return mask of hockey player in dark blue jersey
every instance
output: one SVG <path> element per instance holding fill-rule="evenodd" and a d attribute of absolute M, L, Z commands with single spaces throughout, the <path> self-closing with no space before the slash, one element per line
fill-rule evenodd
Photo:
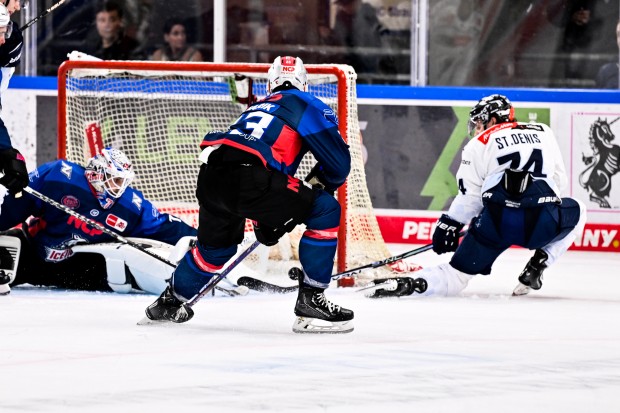
<path fill-rule="evenodd" d="M 138 191 L 129 186 L 134 177 L 132 165 L 120 150 L 105 148 L 84 167 L 68 161 L 60 160 L 44 164 L 30 173 L 30 187 L 80 214 L 89 218 L 124 237 L 134 237 L 154 240 L 173 245 L 183 237 L 197 235 L 197 230 L 173 216 L 161 212 Z M 73 246 L 116 241 L 112 237 L 59 209 L 27 193 L 19 197 L 7 193 L 0 205 L 0 229 L 3 235 L 19 239 L 21 250 L 17 266 L 9 285 L 27 284 L 53 286 L 83 290 L 117 291 L 125 285 L 111 285 L 104 256 L 97 254 L 74 254 Z M 12 258 L 0 250 L 0 264 L 7 265 L 3 260 Z M 122 274 L 114 274 L 125 281 L 125 271 L 121 264 Z M 127 287 L 131 289 L 131 279 Z M 164 284 L 157 293 L 164 289 Z"/>
<path fill-rule="evenodd" d="M 282 235 L 302 223 L 307 226 L 299 244 L 299 255 L 303 270 L 295 311 L 297 317 L 293 326 L 294 332 L 348 332 L 353 330 L 353 312 L 332 303 L 325 298 L 324 291 L 331 281 L 341 210 L 333 194 L 344 182 L 350 170 L 350 152 L 339 132 L 337 119 L 332 109 L 307 91 L 307 72 L 300 58 L 277 57 L 268 72 L 268 94 L 266 98 L 250 105 L 227 130 L 207 133 L 202 143 L 201 166 L 198 179 L 197 195 L 200 205 L 198 235 L 198 243 L 181 261 L 174 273 L 169 288 L 145 311 L 150 320 L 187 321 L 193 316 L 193 310 L 186 304 L 235 253 L 244 236 L 244 225 L 246 217 L 254 222 L 257 239 L 266 245 L 274 245 Z M 318 162 L 315 177 L 321 188 L 309 185 L 293 176 L 306 152 L 311 152 Z"/>
<path fill-rule="evenodd" d="M 20 58 L 23 40 L 20 30 L 16 26 L 10 19 L 10 14 L 5 5 L 0 4 L 0 98 L 8 87 L 10 79 Z M 6 187 L 13 193 L 19 193 L 24 187 L 28 185 L 28 175 L 25 160 L 21 153 L 12 146 L 8 130 L 0 117 L 0 170 L 3 175 L 0 179 L 0 184 Z M 1 100 L 0 102 L 0 112 L 1 110 Z"/>

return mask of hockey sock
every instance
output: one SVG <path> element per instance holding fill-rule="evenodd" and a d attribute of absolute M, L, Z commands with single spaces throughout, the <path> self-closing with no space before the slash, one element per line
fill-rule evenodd
<path fill-rule="evenodd" d="M 179 263 L 173 274 L 171 282 L 175 294 L 187 300 L 191 298 L 200 291 L 200 290 L 218 270 L 220 270 L 229 259 L 233 256 L 237 249 L 237 245 L 227 248 L 205 248 L 198 243 L 197 246 L 188 251 Z"/>
<path fill-rule="evenodd" d="M 300 261 L 305 272 L 312 281 L 314 281 L 313 286 L 318 287 L 327 288 L 330 284 L 333 267 L 333 262 L 336 251 L 337 243 L 337 238 L 328 238 L 324 239 L 311 237 L 317 232 L 308 229 L 304 234 L 300 241 L 299 252 Z"/>

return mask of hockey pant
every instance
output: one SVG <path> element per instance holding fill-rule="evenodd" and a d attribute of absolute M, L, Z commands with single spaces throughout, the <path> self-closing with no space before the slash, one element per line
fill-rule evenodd
<path fill-rule="evenodd" d="M 228 162 L 224 160 L 214 161 L 210 158 L 208 164 L 202 165 L 198 179 L 197 195 L 200 205 L 198 235 L 198 245 L 187 253 L 173 275 L 172 282 L 174 292 L 181 298 L 191 299 L 215 272 L 219 271 L 237 251 L 237 245 L 243 241 L 246 218 L 258 222 L 261 228 L 269 227 L 288 233 L 298 224 L 305 223 L 307 228 L 300 242 L 299 255 L 305 274 L 306 283 L 326 288 L 330 282 L 337 241 L 337 235 L 340 217 L 340 206 L 334 198 L 321 190 L 310 188 L 298 179 L 279 172 L 266 169 L 258 158 L 251 156 L 245 159 Z"/>
<path fill-rule="evenodd" d="M 484 207 L 480 215 L 473 220 L 467 233 L 450 261 L 451 266 L 464 273 L 473 275 L 478 274 L 488 275 L 491 271 L 493 264 L 499 255 L 511 246 L 520 246 L 531 250 L 542 249 L 549 255 L 548 265 L 552 264 L 557 258 L 565 252 L 583 228 L 586 218 L 586 211 L 583 203 L 571 198 L 562 198 L 562 204 L 547 203 L 535 208 L 512 208 L 491 204 Z"/>

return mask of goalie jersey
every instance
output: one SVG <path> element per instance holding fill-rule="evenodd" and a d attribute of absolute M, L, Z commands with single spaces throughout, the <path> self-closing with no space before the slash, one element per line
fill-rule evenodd
<path fill-rule="evenodd" d="M 547 184 L 551 198 L 559 198 L 568 181 L 562 156 L 553 131 L 546 125 L 538 123 L 505 122 L 491 127 L 472 139 L 463 149 L 461 164 L 457 173 L 458 194 L 451 205 L 447 215 L 466 225 L 483 209 L 483 194 L 498 184 L 507 168 L 530 171 L 534 181 L 543 181 Z"/>
<path fill-rule="evenodd" d="M 321 166 L 325 180 L 324 184 L 332 189 L 338 188 L 345 180 L 349 172 L 351 159 L 348 147 L 339 133 L 337 117 L 332 109 L 320 100 L 309 93 L 293 89 L 288 89 L 271 94 L 264 99 L 253 104 L 231 125 L 228 131 L 213 131 L 207 134 L 200 147 L 206 147 L 221 144 L 229 145 L 256 155 L 266 167 L 293 176 L 305 154 L 310 151 Z"/>
<path fill-rule="evenodd" d="M 99 223 L 104 227 L 124 237 L 136 237 L 152 239 L 174 245 L 183 236 L 196 236 L 196 230 L 172 215 L 162 213 L 138 191 L 129 186 L 109 209 L 103 209 L 93 193 L 84 174 L 85 168 L 69 161 L 59 160 L 42 165 L 30 173 L 30 187 L 74 211 Z M 13 227 L 32 217 L 24 226 L 34 247 L 41 258 L 48 262 L 62 261 L 73 255 L 71 247 L 80 244 L 112 242 L 114 238 L 57 208 L 25 192 L 21 197 L 17 198 L 11 195 L 6 195 L 0 207 L 0 230 L 5 230 Z"/>

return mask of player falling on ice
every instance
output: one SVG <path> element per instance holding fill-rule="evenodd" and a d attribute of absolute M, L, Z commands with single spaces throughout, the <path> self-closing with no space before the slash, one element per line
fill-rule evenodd
<path fill-rule="evenodd" d="M 428 286 L 423 295 L 456 295 L 462 291 L 475 274 L 489 275 L 496 258 L 513 244 L 536 251 L 518 278 L 519 283 L 512 294 L 521 295 L 541 288 L 543 271 L 566 251 L 583 228 L 586 218 L 585 206 L 581 201 L 567 197 L 561 198 L 560 191 L 568 184 L 563 160 L 555 137 L 549 126 L 538 123 L 524 123 L 515 121 L 513 105 L 503 95 L 491 95 L 480 100 L 470 112 L 470 133 L 473 137 L 463 150 L 461 163 L 457 173 L 458 193 L 447 212 L 439 218 L 432 240 L 433 250 L 439 254 L 455 251 L 449 263 L 423 269 L 415 275 L 427 281 Z M 386 279 L 373 281 L 380 287 L 382 283 L 392 287 L 374 289 L 373 297 L 412 295 L 413 279 L 405 277 L 401 279 Z M 459 232 L 469 222 L 469 228 L 459 246 Z"/>
<path fill-rule="evenodd" d="M 196 194 L 200 204 L 197 245 L 182 259 L 174 273 L 169 288 L 145 311 L 148 319 L 185 322 L 192 318 L 194 312 L 187 303 L 235 253 L 244 236 L 245 219 L 254 220 L 257 239 L 266 245 L 274 245 L 283 234 L 303 223 L 307 228 L 300 241 L 299 257 L 303 270 L 295 311 L 296 318 L 293 327 L 294 332 L 348 332 L 353 330 L 353 312 L 327 301 L 324 292 L 330 282 L 336 248 L 341 209 L 333 194 L 344 182 L 350 170 L 350 153 L 338 129 L 338 121 L 332 109 L 307 91 L 307 73 L 301 59 L 289 56 L 276 58 L 268 72 L 268 95 L 264 100 L 252 103 L 226 131 L 212 131 L 206 135 L 201 145 L 203 150 Z M 314 187 L 294 177 L 303 155 L 310 151 L 319 163 L 314 170 L 322 188 Z"/>

